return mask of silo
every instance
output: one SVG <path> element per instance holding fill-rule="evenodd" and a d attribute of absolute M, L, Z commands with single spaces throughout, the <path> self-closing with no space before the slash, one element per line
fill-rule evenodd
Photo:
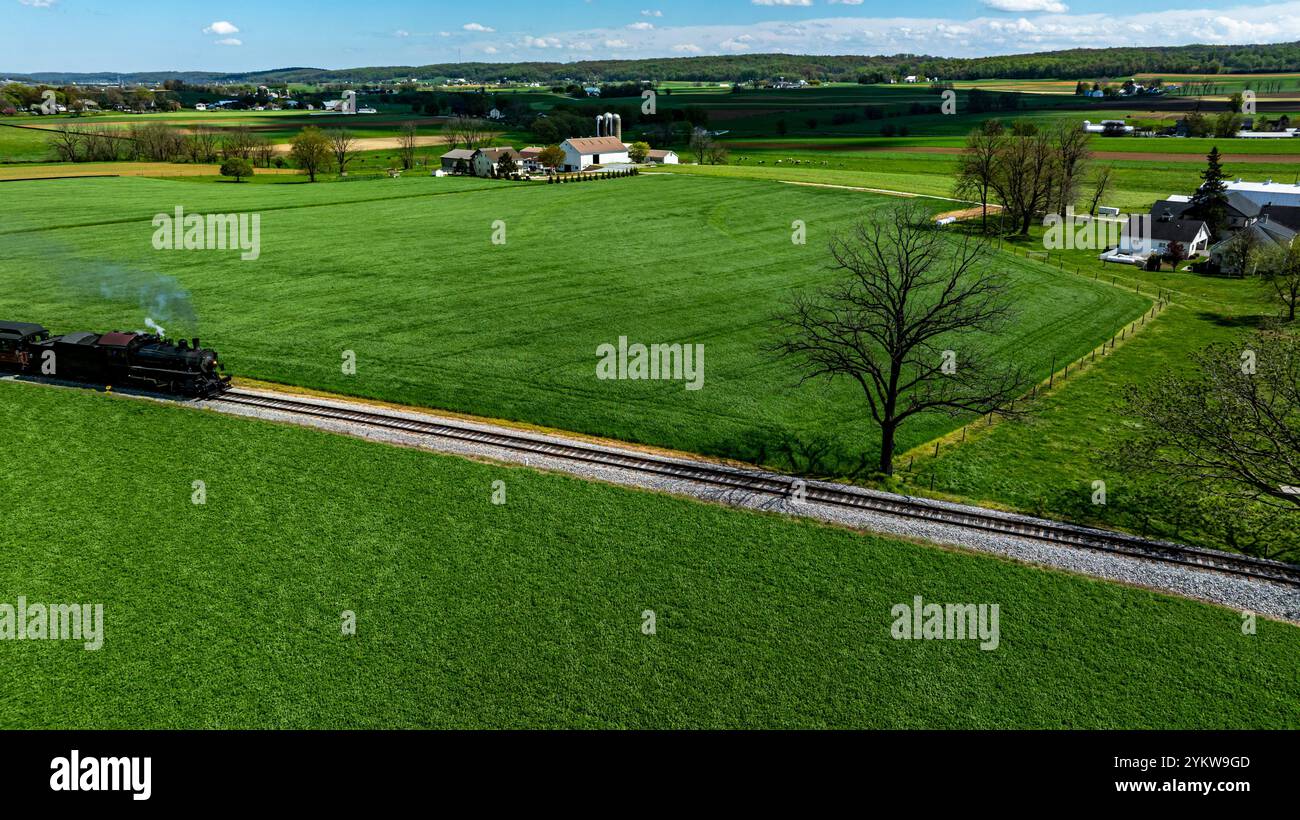
<path fill-rule="evenodd" d="M 602 136 L 602 133 L 604 121 L 604 117 L 601 115 L 597 115 L 595 119 L 596 119 L 596 132 L 595 136 L 599 137 Z"/>
<path fill-rule="evenodd" d="M 613 114 L 613 122 L 614 136 L 622 143 L 622 136 L 621 115 L 617 114 Z"/>

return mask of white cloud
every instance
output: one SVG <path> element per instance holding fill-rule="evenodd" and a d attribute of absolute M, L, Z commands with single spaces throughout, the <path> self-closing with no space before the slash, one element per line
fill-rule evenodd
<path fill-rule="evenodd" d="M 642 16 L 649 17 L 654 17 L 658 18 L 663 16 L 663 12 L 659 10 L 644 9 L 640 12 Z"/>
<path fill-rule="evenodd" d="M 242 46 L 242 40 L 235 38 L 224 38 L 215 41 L 215 44 L 223 46 Z"/>
<path fill-rule="evenodd" d="M 1063 13 L 1068 12 L 1069 7 L 1059 0 L 983 0 L 983 4 L 988 7 L 999 11 L 1024 13 L 1028 12 Z"/>
<path fill-rule="evenodd" d="M 406 38 L 410 36 L 410 32 L 402 29 L 397 29 L 393 34 L 397 37 L 402 38 Z"/>
<path fill-rule="evenodd" d="M 754 5 L 765 6 L 795 6 L 806 7 L 812 5 L 812 0 L 750 0 Z"/>
<path fill-rule="evenodd" d="M 548 48 L 560 48 L 562 44 L 560 40 L 556 38 L 525 36 L 522 41 L 522 45 L 527 48 L 535 48 L 539 49 Z"/>
<path fill-rule="evenodd" d="M 38 8 L 46 8 L 54 6 L 58 0 L 19 0 L 20 3 L 27 6 Z"/>
<path fill-rule="evenodd" d="M 494 33 L 496 29 L 475 22 L 471 22 L 462 26 L 462 30 L 482 33 Z"/>
<path fill-rule="evenodd" d="M 498 49 L 496 47 L 488 45 L 483 50 L 485 54 L 494 55 L 498 53 Z"/>
<path fill-rule="evenodd" d="M 533 49 L 550 49 L 554 53 L 581 48 L 573 43 L 593 44 L 597 58 L 602 50 L 621 59 L 702 54 L 764 53 L 889 55 L 903 51 L 955 57 L 1026 53 L 1047 50 L 1120 46 L 1288 42 L 1300 40 L 1300 0 L 1260 0 L 1260 4 L 1208 9 L 1198 6 L 1128 13 L 1065 13 L 1028 11 L 1005 14 L 989 10 L 966 15 L 922 17 L 860 15 L 860 9 L 838 16 L 792 21 L 774 19 L 760 22 L 685 26 L 652 24 L 645 20 L 630 25 L 549 31 L 501 45 L 503 56 L 524 60 Z M 1033 2 L 1066 4 L 1060 0 L 985 0 L 989 2 Z M 842 0 L 836 5 L 855 5 Z M 1241 4 L 1245 0 L 1222 0 Z"/>
<path fill-rule="evenodd" d="M 240 29 L 228 21 L 216 21 L 203 29 L 203 33 L 207 34 L 228 35 L 239 33 Z"/>

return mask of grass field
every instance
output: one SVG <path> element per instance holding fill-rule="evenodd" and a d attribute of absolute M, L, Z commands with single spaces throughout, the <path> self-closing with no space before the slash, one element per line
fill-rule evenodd
<path fill-rule="evenodd" d="M 1299 629 L 1262 620 L 1255 635 L 1243 635 L 1238 613 L 1134 589 L 790 520 L 285 427 L 86 392 L 0 382 L 7 434 L 0 438 L 0 499 L 8 516 L 1 532 L 0 601 L 102 603 L 106 634 L 98 652 L 71 641 L 0 641 L 0 728 L 597 727 L 1297 728 Z M 975 641 L 892 641 L 890 608 L 920 595 L 927 601 L 998 603 L 1000 645 L 982 652 Z M 195 480 L 206 481 L 207 505 L 190 503 Z M 657 613 L 656 635 L 641 634 L 643 611 Z M 507 504 L 489 502 L 496 480 L 506 481 Z M 342 612 L 356 613 L 356 635 L 342 635 Z"/>
<path fill-rule="evenodd" d="M 1174 303 L 1136 337 L 1043 400 L 1023 419 L 997 425 L 960 445 L 944 447 L 937 461 L 918 451 L 918 481 L 926 487 L 933 476 L 935 490 L 970 500 L 1006 504 L 1031 513 L 1127 529 L 1177 540 L 1240 548 L 1260 536 L 1274 556 L 1297 560 L 1300 545 L 1294 532 L 1261 533 L 1258 522 L 1243 525 L 1241 533 L 1201 531 L 1184 491 L 1171 492 L 1147 479 L 1119 473 L 1107 455 L 1120 449 L 1138 432 L 1122 411 L 1125 388 L 1145 382 L 1152 374 L 1188 370 L 1191 354 L 1212 343 L 1239 340 L 1266 319 L 1279 313 L 1262 282 L 1205 276 L 1187 272 L 1149 272 L 1122 265 L 1103 265 L 1092 251 L 1055 252 L 1057 261 L 1083 272 L 1117 280 L 1121 286 L 1169 293 Z M 1093 481 L 1106 481 L 1108 502 L 1101 506 L 1092 503 Z"/>
<path fill-rule="evenodd" d="M 422 178 L 321 185 L 202 185 L 143 179 L 8 182 L 3 239 L 8 252 L 0 267 L 0 314 L 43 322 L 57 330 L 143 326 L 146 315 L 184 336 L 201 335 L 238 375 L 485 415 L 830 474 L 847 474 L 871 458 L 875 437 L 860 396 L 847 384 L 796 388 L 791 365 L 766 358 L 760 349 L 771 337 L 771 318 L 797 290 L 828 281 L 826 241 L 854 217 L 897 201 L 851 192 L 736 180 L 646 175 L 583 185 L 554 186 Z M 1010 256 L 997 259 L 1015 281 L 1016 322 L 988 343 L 996 357 L 1014 359 L 1045 378 L 1051 362 L 1077 358 L 1147 308 L 1149 299 Z M 150 219 L 177 206 L 193 213 L 251 211 L 261 213 L 261 258 L 243 263 L 235 253 L 155 251 Z M 632 343 L 703 344 L 707 353 L 703 389 L 689 392 L 680 381 L 603 381 L 596 379 L 596 349 L 623 336 Z M 904 448 L 960 426 L 959 418 L 923 416 L 901 432 Z M 808 244 L 791 243 L 792 221 L 807 222 Z M 343 351 L 356 352 L 357 375 L 341 373 Z M 497 220 L 509 229 L 504 246 L 491 242 Z"/>

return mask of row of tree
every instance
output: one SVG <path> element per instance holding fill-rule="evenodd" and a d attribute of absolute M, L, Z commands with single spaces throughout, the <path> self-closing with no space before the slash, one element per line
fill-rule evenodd
<path fill-rule="evenodd" d="M 1041 128 L 1027 121 L 1015 121 L 1009 129 L 998 120 L 992 118 L 970 133 L 960 159 L 955 189 L 957 196 L 980 203 L 981 209 L 981 227 L 987 231 L 990 204 L 999 204 L 1001 221 L 1020 234 L 1027 235 L 1037 215 L 1052 212 L 1064 215 L 1067 208 L 1076 204 L 1088 179 L 1092 156 L 1088 146 L 1089 135 L 1072 122 L 1062 121 L 1048 128 Z M 1091 176 L 1092 191 L 1090 213 L 1094 211 L 1110 184 L 1111 170 L 1103 168 Z"/>

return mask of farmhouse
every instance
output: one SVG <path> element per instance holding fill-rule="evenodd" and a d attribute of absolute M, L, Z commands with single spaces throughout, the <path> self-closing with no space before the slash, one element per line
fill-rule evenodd
<path fill-rule="evenodd" d="M 502 157 L 508 156 L 518 168 L 522 168 L 522 158 L 512 147 L 478 149 L 474 152 L 470 162 L 471 169 L 475 176 L 486 177 L 490 176 L 495 172 Z"/>
<path fill-rule="evenodd" d="M 680 161 L 678 156 L 673 150 L 667 150 L 651 149 L 646 156 L 646 162 L 652 164 L 679 164 Z"/>
<path fill-rule="evenodd" d="M 593 165 L 630 162 L 627 146 L 614 136 L 586 138 L 571 138 L 564 141 L 560 147 L 565 153 L 565 171 L 581 171 Z"/>
<path fill-rule="evenodd" d="M 1206 253 L 1210 238 L 1210 229 L 1204 221 L 1163 216 L 1159 219 L 1135 218 L 1124 222 L 1118 247 L 1107 251 L 1099 256 L 1103 261 L 1132 264 L 1143 264 L 1151 255 L 1164 256 L 1174 243 L 1181 245 L 1185 259 Z"/>

